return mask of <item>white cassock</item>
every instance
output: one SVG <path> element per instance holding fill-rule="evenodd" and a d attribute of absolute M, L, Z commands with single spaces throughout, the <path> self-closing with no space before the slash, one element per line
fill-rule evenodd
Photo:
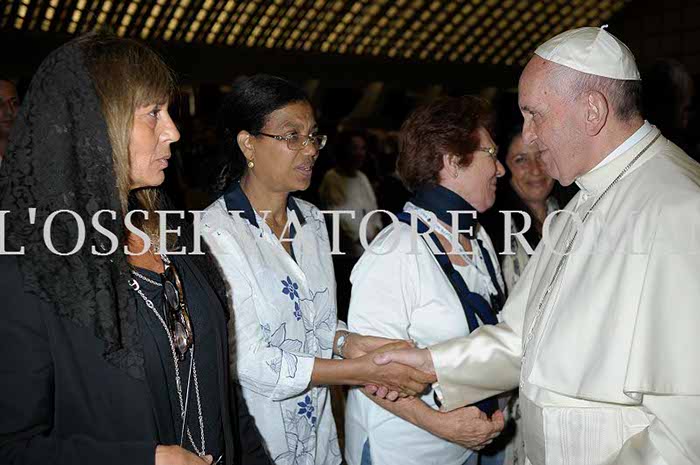
<path fill-rule="evenodd" d="M 495 326 L 484 326 L 467 337 L 430 347 L 445 408 L 450 410 L 519 386 L 527 455 L 532 465 L 700 465 L 700 165 L 647 123 L 594 169 L 576 180 L 581 190 L 552 224 L 548 240 L 540 243 L 502 311 L 503 322 Z M 581 218 L 595 205 L 573 242 L 573 251 L 561 266 L 562 253 L 578 227 L 571 214 Z M 604 192 L 636 157 L 617 183 Z M 547 287 L 552 291 L 542 300 Z"/>

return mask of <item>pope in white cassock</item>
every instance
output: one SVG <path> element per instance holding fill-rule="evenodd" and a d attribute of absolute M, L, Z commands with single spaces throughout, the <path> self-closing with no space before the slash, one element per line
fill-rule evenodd
<path fill-rule="evenodd" d="M 524 70 L 519 83 L 519 104 L 524 117 L 523 141 L 537 145 L 547 172 L 566 186 L 576 181 L 581 191 L 545 228 L 544 237 L 504 307 L 501 324 L 483 326 L 469 336 L 423 349 L 390 352 L 376 357 L 377 364 L 394 360 L 436 373 L 445 409 L 450 410 L 519 386 L 527 456 L 532 465 L 700 465 L 700 166 L 641 117 L 638 105 L 641 86 L 633 55 L 626 46 L 602 28 L 582 28 L 562 33 L 539 47 Z"/>

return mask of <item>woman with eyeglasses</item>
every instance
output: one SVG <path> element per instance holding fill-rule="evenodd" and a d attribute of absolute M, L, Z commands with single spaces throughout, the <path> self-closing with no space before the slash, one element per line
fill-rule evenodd
<path fill-rule="evenodd" d="M 374 364 L 372 351 L 392 342 L 392 346 L 408 344 L 381 338 L 365 337 L 347 332 L 336 316 L 336 291 L 329 239 L 323 214 L 311 204 L 294 197 L 290 193 L 308 188 L 314 164 L 327 139 L 319 134 L 312 106 L 303 91 L 285 79 L 266 75 L 256 75 L 237 82 L 232 92 L 225 97 L 219 117 L 220 141 L 231 162 L 231 182 L 223 195 L 207 208 L 202 218 L 202 234 L 221 268 L 229 289 L 229 303 L 233 311 L 230 335 L 232 375 L 241 385 L 250 410 L 276 464 L 340 464 L 342 459 L 330 404 L 328 384 L 380 385 L 392 395 L 415 395 L 423 390 L 433 377 L 400 365 L 379 368 Z M 334 355 L 346 360 L 332 359 Z"/>
<path fill-rule="evenodd" d="M 242 403 L 231 397 L 227 374 L 226 309 L 208 281 L 206 262 L 175 254 L 178 244 L 160 236 L 157 187 L 163 182 L 172 144 L 181 137 L 167 109 L 175 87 L 172 73 L 154 52 L 135 41 L 93 33 L 66 44 L 45 59 L 33 80 L 10 141 L 9 156 L 0 173 L 2 208 L 15 217 L 6 224 L 8 250 L 26 249 L 24 255 L 0 257 L 0 290 L 3 322 L 0 328 L 0 462 L 12 464 L 96 464 L 191 465 L 210 463 L 270 464 L 258 437 L 256 450 L 254 426 Z M 238 439 L 238 427 L 245 428 L 244 443 Z M 125 220 L 139 229 L 125 228 Z"/>
<path fill-rule="evenodd" d="M 396 171 L 413 196 L 398 216 L 399 221 L 383 230 L 360 259 L 351 276 L 353 286 L 348 319 L 350 330 L 380 337 L 413 340 L 420 347 L 468 334 L 482 325 L 497 323 L 499 310 L 506 299 L 496 253 L 487 234 L 479 224 L 476 215 L 490 208 L 495 200 L 497 181 L 505 172 L 496 157 L 497 149 L 487 129 L 489 110 L 483 99 L 468 97 L 441 99 L 415 110 L 404 123 L 399 134 L 400 148 Z M 475 451 L 494 438 L 503 428 L 503 418 L 495 398 L 446 413 L 439 411 L 440 400 L 438 390 L 430 390 L 422 396 L 389 402 L 360 389 L 351 389 L 346 406 L 345 459 L 351 465 L 423 465 L 429 463 L 448 465 L 476 464 L 479 458 Z"/>

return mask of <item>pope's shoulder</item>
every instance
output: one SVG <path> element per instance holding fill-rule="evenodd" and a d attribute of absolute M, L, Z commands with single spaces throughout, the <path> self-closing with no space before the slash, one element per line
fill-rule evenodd
<path fill-rule="evenodd" d="M 664 229 L 674 228 L 689 229 L 691 224 L 700 227 L 700 165 L 675 144 L 664 138 L 652 157 L 630 175 L 630 182 L 626 183 L 613 202 L 619 206 L 618 212 L 633 212 L 640 219 L 637 224 L 657 228 L 661 222 Z"/>
<path fill-rule="evenodd" d="M 663 203 L 674 203 L 690 201 L 695 202 L 700 201 L 700 164 L 693 159 L 674 143 L 667 139 L 663 139 L 656 155 L 649 160 L 644 168 L 639 172 L 639 182 L 644 185 L 644 189 L 649 190 L 657 201 Z"/>

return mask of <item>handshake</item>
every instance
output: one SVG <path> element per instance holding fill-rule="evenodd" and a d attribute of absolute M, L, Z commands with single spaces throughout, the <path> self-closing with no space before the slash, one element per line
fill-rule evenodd
<path fill-rule="evenodd" d="M 346 358 L 361 361 L 367 365 L 367 379 L 364 384 L 363 392 L 375 402 L 384 408 L 412 423 L 444 439 L 474 450 L 479 450 L 491 442 L 498 436 L 505 426 L 504 415 L 499 409 L 490 417 L 476 407 L 463 407 L 447 412 L 436 411 L 416 397 L 425 392 L 431 383 L 438 382 L 431 354 L 428 349 L 417 349 L 412 342 L 360 335 L 350 333 L 344 351 Z"/>
<path fill-rule="evenodd" d="M 352 359 L 363 364 L 364 379 L 360 384 L 365 385 L 365 391 L 380 398 L 394 401 L 400 398 L 417 396 L 426 391 L 429 385 L 437 381 L 430 354 L 427 349 L 416 349 L 413 343 L 409 341 L 370 336 L 364 336 L 349 332 L 343 353 L 346 359 Z"/>

